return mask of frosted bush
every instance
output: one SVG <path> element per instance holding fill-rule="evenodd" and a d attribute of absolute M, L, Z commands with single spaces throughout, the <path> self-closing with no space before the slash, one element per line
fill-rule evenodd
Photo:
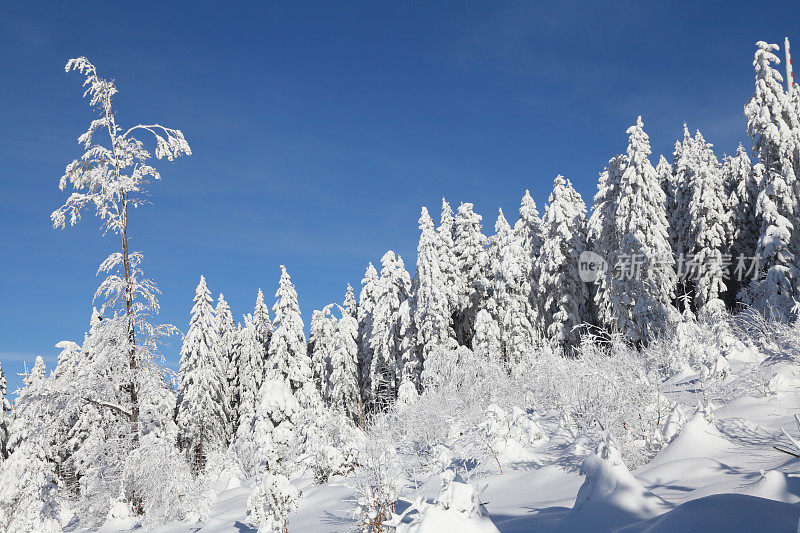
<path fill-rule="evenodd" d="M 289 515 L 297 509 L 300 494 L 285 475 L 273 474 L 267 472 L 262 475 L 251 491 L 248 501 L 248 521 L 257 527 L 259 533 L 285 533 L 288 527 Z"/>

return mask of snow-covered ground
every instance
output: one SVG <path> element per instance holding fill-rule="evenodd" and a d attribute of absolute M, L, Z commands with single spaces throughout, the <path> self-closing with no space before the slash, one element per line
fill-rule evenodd
<path fill-rule="evenodd" d="M 762 531 L 795 531 L 800 517 L 800 479 L 786 475 L 799 469 L 796 459 L 772 447 L 795 450 L 780 428 L 794 435 L 798 430 L 794 416 L 800 413 L 800 396 L 787 386 L 783 392 L 759 398 L 743 397 L 718 405 L 710 422 L 703 412 L 687 413 L 689 419 L 678 435 L 645 466 L 631 473 L 614 457 L 615 450 L 599 455 L 589 453 L 581 468 L 572 441 L 558 434 L 557 419 L 544 417 L 539 422 L 549 437 L 525 447 L 524 460 L 502 461 L 503 473 L 486 474 L 471 480 L 491 521 L 499 531 L 511 533 L 534 531 Z M 308 478 L 293 481 L 302 494 L 298 511 L 290 515 L 289 532 L 348 532 L 355 528 L 354 512 L 356 496 L 345 479 L 340 478 L 318 486 Z M 162 532 L 198 531 L 203 532 L 256 531 L 246 524 L 248 489 L 232 480 L 229 488 L 221 487 L 211 519 L 199 526 L 175 525 L 156 529 Z M 691 400 L 694 378 L 673 380 L 666 387 L 676 399 Z M 424 531 L 471 531 L 455 522 L 456 515 L 440 509 L 439 526 Z M 430 503 L 437 497 L 441 481 L 434 478 L 421 486 L 419 496 Z M 398 500 L 398 514 L 412 504 L 413 495 L 406 493 Z M 412 522 L 417 512 L 408 513 L 403 522 Z"/>

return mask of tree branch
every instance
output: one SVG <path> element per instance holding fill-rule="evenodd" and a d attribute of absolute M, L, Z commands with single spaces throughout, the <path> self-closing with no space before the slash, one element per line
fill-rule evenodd
<path fill-rule="evenodd" d="M 129 418 L 132 418 L 132 414 L 121 407 L 117 405 L 109 403 L 98 401 L 87 397 L 83 397 L 83 400 L 99 407 L 105 407 L 124 415 Z"/>

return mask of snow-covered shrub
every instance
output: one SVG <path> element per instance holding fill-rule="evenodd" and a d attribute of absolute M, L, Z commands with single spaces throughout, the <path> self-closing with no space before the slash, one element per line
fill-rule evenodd
<path fill-rule="evenodd" d="M 515 406 L 509 411 L 504 409 L 493 403 L 486 408 L 485 421 L 478 426 L 494 453 L 514 457 L 518 450 L 537 441 L 546 439 L 545 433 L 538 421 L 539 417 L 535 412 L 529 412 Z"/>
<path fill-rule="evenodd" d="M 211 512 L 215 500 L 215 496 L 204 476 L 194 477 L 184 454 L 180 453 L 175 444 L 156 437 L 145 436 L 139 446 L 131 454 L 126 462 L 124 479 L 127 490 L 140 499 L 144 514 L 142 525 L 146 528 L 173 521 L 184 520 L 195 522 L 205 520 Z"/>
<path fill-rule="evenodd" d="M 597 435 L 598 425 L 606 430 L 619 445 L 627 465 L 631 467 L 641 466 L 653 453 L 651 441 L 666 419 L 669 403 L 660 392 L 657 376 L 647 370 L 647 365 L 639 351 L 615 338 L 606 343 L 594 338 L 584 338 L 575 358 L 564 358 L 554 354 L 542 353 L 535 363 L 531 377 L 532 384 L 531 395 L 540 397 L 537 403 L 543 407 L 553 407 L 563 411 L 569 418 L 572 433 Z"/>
<path fill-rule="evenodd" d="M 297 509 L 300 494 L 285 475 L 266 472 L 252 488 L 248 501 L 248 521 L 258 528 L 258 533 L 286 533 L 290 514 Z"/>
<path fill-rule="evenodd" d="M 333 475 L 346 475 L 353 471 L 358 461 L 359 449 L 363 446 L 364 434 L 343 411 L 331 408 L 321 407 L 317 409 L 308 409 L 301 415 L 299 428 L 303 439 L 303 453 L 300 461 L 311 465 L 316 483 L 325 483 Z"/>
<path fill-rule="evenodd" d="M 442 474 L 443 484 L 439 494 L 433 504 L 428 504 L 418 500 L 404 514 L 413 509 L 419 511 L 418 516 L 410 523 L 396 523 L 396 533 L 495 533 L 499 531 L 492 522 L 480 501 L 480 494 L 473 485 L 457 477 L 451 469 Z M 399 522 L 402 516 L 396 516 L 394 522 Z"/>
<path fill-rule="evenodd" d="M 393 518 L 396 503 L 402 480 L 402 472 L 386 420 L 380 417 L 375 419 L 367 431 L 367 438 L 361 452 L 359 465 L 349 479 L 356 496 L 357 507 L 355 513 L 358 531 L 362 533 L 382 533 L 390 531 L 387 522 Z"/>

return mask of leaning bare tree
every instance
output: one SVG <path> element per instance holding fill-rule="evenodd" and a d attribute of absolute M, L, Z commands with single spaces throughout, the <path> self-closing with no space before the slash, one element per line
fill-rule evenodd
<path fill-rule="evenodd" d="M 64 228 L 68 219 L 71 226 L 79 221 L 84 210 L 93 211 L 102 220 L 103 235 L 110 231 L 120 236 L 120 251 L 112 253 L 101 265 L 98 273 L 104 272 L 108 275 L 96 291 L 95 298 L 104 297 L 105 308 L 123 307 L 127 336 L 127 359 L 130 369 L 126 392 L 130 401 L 130 410 L 104 403 L 97 399 L 85 398 L 89 402 L 114 409 L 123 414 L 130 420 L 132 440 L 135 446 L 139 433 L 139 402 L 136 376 L 140 363 L 140 356 L 137 350 L 137 335 L 152 337 L 153 330 L 142 316 L 157 309 L 156 295 L 159 291 L 153 282 L 143 277 L 140 269 L 141 253 L 129 250 L 128 241 L 129 209 L 147 203 L 145 186 L 152 180 L 160 179 L 160 173 L 148 163 L 152 156 L 140 136 L 154 143 L 154 154 L 157 159 L 167 158 L 170 162 L 182 154 L 191 155 L 191 150 L 181 131 L 157 125 L 138 125 L 125 129 L 117 123 L 111 99 L 118 92 L 113 80 L 99 78 L 95 67 L 84 56 L 67 62 L 65 72 L 77 71 L 84 75 L 84 97 L 89 97 L 91 107 L 99 112 L 99 117 L 91 122 L 87 131 L 77 139 L 85 150 L 82 156 L 68 164 L 59 184 L 61 191 L 71 184 L 73 190 L 64 205 L 51 214 L 54 228 Z"/>

